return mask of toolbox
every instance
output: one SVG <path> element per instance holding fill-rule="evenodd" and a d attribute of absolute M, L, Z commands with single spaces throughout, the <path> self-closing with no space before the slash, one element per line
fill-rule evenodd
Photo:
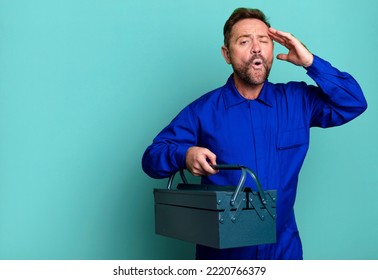
<path fill-rule="evenodd" d="M 214 165 L 213 169 L 226 170 L 241 170 L 241 176 L 237 186 L 220 186 L 188 183 L 183 170 L 179 172 L 184 183 L 179 183 L 176 189 L 172 189 L 172 185 L 175 174 L 170 177 L 166 189 L 154 189 L 155 215 L 155 232 L 160 235 L 220 249 L 264 244 L 276 242 L 276 202 L 277 194 L 276 190 L 268 190 L 264 191 L 256 175 L 250 168 L 239 165 Z M 257 189 L 256 191 L 244 185 L 248 173 L 253 179 Z"/>

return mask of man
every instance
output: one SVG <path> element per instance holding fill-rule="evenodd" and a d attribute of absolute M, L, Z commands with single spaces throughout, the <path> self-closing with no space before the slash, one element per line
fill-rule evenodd
<path fill-rule="evenodd" d="M 220 250 L 197 245 L 196 259 L 303 259 L 302 247 L 294 215 L 294 206 L 299 172 L 308 149 L 310 127 L 328 127 L 341 125 L 360 115 L 367 107 L 366 101 L 358 84 L 348 73 L 341 72 L 322 59 L 312 54 L 303 44 L 290 34 L 271 28 L 263 13 L 256 9 L 239 8 L 233 12 L 224 27 L 224 44 L 222 51 L 225 61 L 233 66 L 233 73 L 225 85 L 206 94 L 183 109 L 171 123 L 161 131 L 144 153 L 142 163 L 144 171 L 153 178 L 167 177 L 182 168 L 186 168 L 194 175 L 201 176 L 204 184 L 228 185 L 237 183 L 239 174 L 235 172 L 218 172 L 212 168 L 210 164 L 239 164 L 247 166 L 256 172 L 264 189 L 277 189 L 277 243 L 255 246 Z M 273 61 L 273 40 L 287 48 L 287 54 L 278 54 L 277 58 L 303 67 L 318 86 L 308 85 L 303 82 L 291 82 L 284 84 L 273 84 L 267 80 Z M 253 181 L 249 178 L 246 182 L 246 186 L 253 186 Z"/>

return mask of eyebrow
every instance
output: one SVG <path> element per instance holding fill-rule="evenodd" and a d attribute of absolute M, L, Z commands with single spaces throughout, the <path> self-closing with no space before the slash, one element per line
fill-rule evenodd
<path fill-rule="evenodd" d="M 235 39 L 238 40 L 241 38 L 245 38 L 246 37 L 248 38 L 252 36 L 252 34 L 244 34 L 239 36 Z M 257 38 L 271 38 L 267 35 L 257 35 Z"/>

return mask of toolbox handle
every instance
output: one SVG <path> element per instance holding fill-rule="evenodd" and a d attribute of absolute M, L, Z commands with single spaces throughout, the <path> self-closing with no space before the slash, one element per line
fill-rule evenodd
<path fill-rule="evenodd" d="M 246 173 L 247 173 L 251 176 L 255 183 L 262 203 L 264 206 L 266 203 L 266 197 L 260 182 L 256 174 L 249 168 L 245 166 L 241 165 L 219 164 L 217 165 L 211 165 L 213 169 L 220 170 L 241 170 L 242 172 L 239 182 L 233 195 L 231 199 L 231 205 L 235 205 L 234 204 L 238 195 L 244 188 L 244 183 L 246 179 Z"/>
<path fill-rule="evenodd" d="M 176 173 L 173 173 L 169 178 L 167 186 L 168 191 L 169 190 L 171 190 L 171 188 L 173 181 L 174 178 Z M 184 171 L 182 168 L 179 172 L 182 180 L 185 183 L 183 184 L 188 184 L 188 182 L 185 176 Z"/>
<path fill-rule="evenodd" d="M 246 179 L 246 175 L 247 173 L 251 176 L 255 183 L 262 203 L 264 206 L 266 203 L 266 197 L 260 182 L 258 178 L 254 172 L 249 168 L 245 166 L 241 165 L 221 164 L 217 164 L 219 165 L 211 165 L 212 168 L 216 170 L 241 170 L 242 172 L 239 182 L 233 195 L 230 202 L 232 206 L 234 205 L 239 194 L 244 188 L 244 184 Z M 167 189 L 170 190 L 176 173 L 173 173 L 169 178 L 167 186 Z M 182 180 L 184 184 L 188 184 L 188 182 L 185 176 L 184 171 L 182 168 L 179 172 Z"/>

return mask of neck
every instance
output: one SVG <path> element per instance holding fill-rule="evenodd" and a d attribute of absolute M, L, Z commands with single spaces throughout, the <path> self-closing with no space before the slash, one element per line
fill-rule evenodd
<path fill-rule="evenodd" d="M 264 83 L 259 84 L 255 85 L 246 84 L 246 83 L 239 79 L 235 78 L 235 74 L 234 77 L 234 83 L 236 88 L 241 95 L 245 98 L 250 100 L 254 100 L 258 98 L 263 87 Z"/>

